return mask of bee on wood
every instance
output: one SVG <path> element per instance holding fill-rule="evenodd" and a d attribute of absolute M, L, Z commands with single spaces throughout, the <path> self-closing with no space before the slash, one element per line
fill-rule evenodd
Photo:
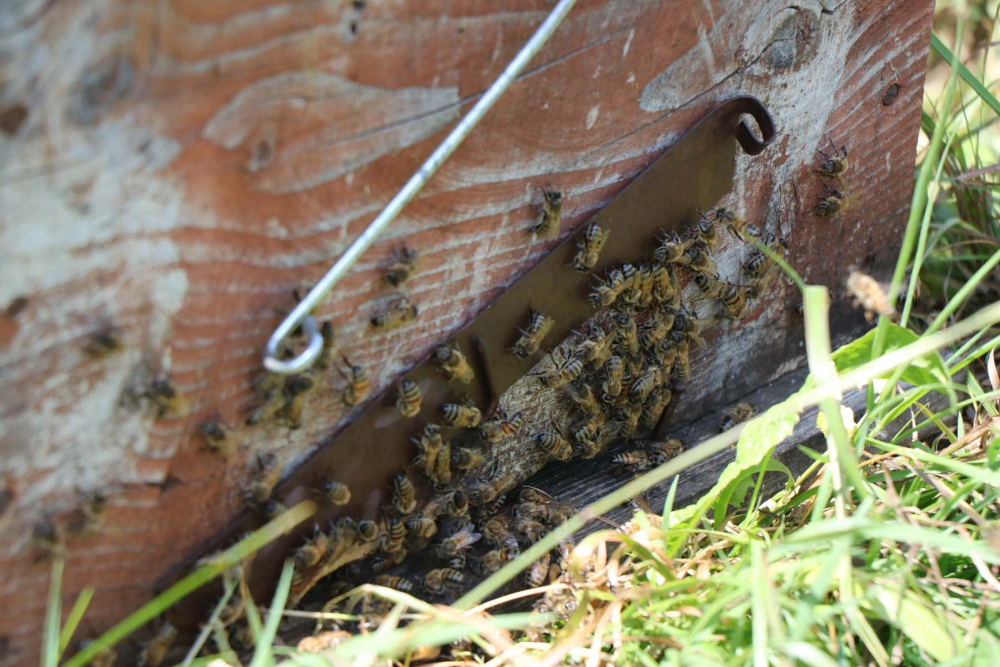
<path fill-rule="evenodd" d="M 649 351 L 655 349 L 669 334 L 674 321 L 674 317 L 672 313 L 667 313 L 663 316 L 650 318 L 647 322 L 647 326 L 644 330 L 640 338 L 640 343 L 643 349 Z"/>
<path fill-rule="evenodd" d="M 100 490 L 94 490 L 88 493 L 82 493 L 78 491 L 81 497 L 78 520 L 71 523 L 69 527 L 71 532 L 78 535 L 91 535 L 99 531 L 104 525 L 107 514 L 107 498 L 104 492 Z"/>
<path fill-rule="evenodd" d="M 600 451 L 596 441 L 600 436 L 600 424 L 595 420 L 588 420 L 572 432 L 571 436 L 574 443 L 580 451 L 578 452 L 583 459 L 590 459 L 597 455 Z"/>
<path fill-rule="evenodd" d="M 372 573 L 377 574 L 383 572 L 396 564 L 395 561 L 395 556 L 391 557 L 379 554 L 372 557 L 371 566 Z"/>
<path fill-rule="evenodd" d="M 433 474 L 429 477 L 436 485 L 440 486 L 448 484 L 451 480 L 451 471 L 450 467 L 451 451 L 451 445 L 449 441 L 443 441 L 440 450 L 436 459 Z"/>
<path fill-rule="evenodd" d="M 462 352 L 456 347 L 441 346 L 435 350 L 435 356 L 439 364 L 447 379 L 451 380 L 456 379 L 465 384 L 469 384 L 475 377 L 473 369 Z"/>
<path fill-rule="evenodd" d="M 523 421 L 523 416 L 519 413 L 515 413 L 514 417 L 509 416 L 502 407 L 498 407 L 493 417 L 489 420 L 483 422 L 479 428 L 479 433 L 484 440 L 491 444 L 496 444 L 502 441 L 505 436 L 510 435 L 514 435 L 520 428 Z"/>
<path fill-rule="evenodd" d="M 643 404 L 643 411 L 640 420 L 643 424 L 651 428 L 656 426 L 672 397 L 672 393 L 668 386 L 661 386 L 653 393 L 652 398 L 649 402 Z"/>
<path fill-rule="evenodd" d="M 457 427 L 472 428 L 477 427 L 480 423 L 482 415 L 480 410 L 472 404 L 462 405 L 449 403 L 441 405 L 441 411 L 446 425 L 452 427 Z"/>
<path fill-rule="evenodd" d="M 663 443 L 659 443 L 653 447 L 649 453 L 649 458 L 652 465 L 659 466 L 680 454 L 684 451 L 684 445 L 682 441 L 678 439 L 670 439 Z"/>
<path fill-rule="evenodd" d="M 283 392 L 279 389 L 275 389 L 267 393 L 257 393 L 264 396 L 264 401 L 252 409 L 248 415 L 245 422 L 249 426 L 253 426 L 268 421 L 278 413 L 285 405 L 285 398 Z"/>
<path fill-rule="evenodd" d="M 437 460 L 443 444 L 439 426 L 435 424 L 427 424 L 419 437 L 410 439 L 418 446 L 419 453 L 416 463 L 422 467 L 426 476 L 433 479 L 436 470 Z"/>
<path fill-rule="evenodd" d="M 542 431 L 535 434 L 532 439 L 536 445 L 552 458 L 559 461 L 567 461 L 571 459 L 573 455 L 573 451 L 569 442 L 558 433 L 553 424 L 553 430 Z"/>
<path fill-rule="evenodd" d="M 696 224 L 696 233 L 699 241 L 705 245 L 710 253 L 714 251 L 718 243 L 719 239 L 718 232 L 713 220 L 703 212 Z"/>
<path fill-rule="evenodd" d="M 438 529 L 437 524 L 434 519 L 423 514 L 418 513 L 407 518 L 404 522 L 404 524 L 408 533 L 415 536 L 429 539 L 435 535 Z"/>
<path fill-rule="evenodd" d="M 671 331 L 675 333 L 682 333 L 695 342 L 699 348 L 703 349 L 707 346 L 704 341 L 700 336 L 702 330 L 714 324 L 718 320 L 708 319 L 700 319 L 693 317 L 684 308 L 674 314 L 674 319 Z"/>
<path fill-rule="evenodd" d="M 598 418 L 603 416 L 603 411 L 592 390 L 589 385 L 579 382 L 571 384 L 563 385 L 562 388 L 572 400 L 577 408 L 585 414 L 593 418 Z"/>
<path fill-rule="evenodd" d="M 717 275 L 717 266 L 708 251 L 708 247 L 698 241 L 689 247 L 685 252 L 686 263 L 692 271 L 713 275 Z"/>
<path fill-rule="evenodd" d="M 332 480 L 325 480 L 321 486 L 324 499 L 331 504 L 337 506 L 345 505 L 349 503 L 351 499 L 351 492 L 348 486 L 344 483 Z"/>
<path fill-rule="evenodd" d="M 443 541 L 439 546 L 439 550 L 442 556 L 446 558 L 450 558 L 475 543 L 481 538 L 481 534 L 474 532 L 474 525 L 468 524 Z"/>
<path fill-rule="evenodd" d="M 47 517 L 42 519 L 33 526 L 31 537 L 32 544 L 43 556 L 48 557 L 54 555 L 62 555 L 65 551 L 65 540 L 62 530 L 49 518 Z"/>
<path fill-rule="evenodd" d="M 619 312 L 614 317 L 619 341 L 624 352 L 627 356 L 634 357 L 639 354 L 639 343 L 637 331 L 637 327 L 635 319 L 629 313 Z"/>
<path fill-rule="evenodd" d="M 664 383 L 665 378 L 661 368 L 655 366 L 651 366 L 639 377 L 633 385 L 630 391 L 630 401 L 640 404 L 644 402 L 652 391 L 660 386 Z"/>
<path fill-rule="evenodd" d="M 527 330 L 518 329 L 520 336 L 510 351 L 518 357 L 524 358 L 536 353 L 540 346 L 542 341 L 552 328 L 555 322 L 552 318 L 548 318 L 536 311 L 532 310 L 530 316 Z"/>
<path fill-rule="evenodd" d="M 748 301 L 757 297 L 757 292 L 755 288 L 751 286 L 738 286 L 727 283 L 723 289 L 719 298 L 724 310 L 724 316 L 729 319 L 741 319 L 745 317 L 748 311 Z"/>
<path fill-rule="evenodd" d="M 609 337 L 601 327 L 591 324 L 586 336 L 578 332 L 573 332 L 584 337 L 581 342 L 575 345 L 571 355 L 580 359 L 583 363 L 591 364 L 595 367 L 600 367 L 610 355 L 610 348 L 617 334 L 613 332 Z"/>
<path fill-rule="evenodd" d="M 382 586 L 403 592 L 413 592 L 413 586 L 412 582 L 402 577 L 386 575 L 381 575 L 375 578 L 374 583 L 377 585 Z"/>
<path fill-rule="evenodd" d="M 500 515 L 491 518 L 483 525 L 482 532 L 483 537 L 491 544 L 496 547 L 504 547 L 517 550 L 519 546 L 516 538 L 510 530 L 508 517 Z"/>
<path fill-rule="evenodd" d="M 599 259 L 599 255 L 610 234 L 610 230 L 604 232 L 597 221 L 593 221 L 586 226 L 582 238 L 578 242 L 578 250 L 571 265 L 576 271 L 583 273 L 593 269 Z"/>
<path fill-rule="evenodd" d="M 372 542 L 379 538 L 380 533 L 380 529 L 377 523 L 371 520 L 367 519 L 358 522 L 357 527 L 358 536 L 365 542 Z"/>
<path fill-rule="evenodd" d="M 383 551 L 389 554 L 397 554 L 405 549 L 403 545 L 405 540 L 407 533 L 404 523 L 398 518 L 394 517 L 389 519 L 385 530 L 381 532 L 382 542 L 381 547 Z"/>
<path fill-rule="evenodd" d="M 677 337 L 673 339 L 674 348 L 676 352 L 676 358 L 673 375 L 679 379 L 684 380 L 690 378 L 690 367 L 689 346 L 687 337 L 682 334 L 678 333 Z"/>
<path fill-rule="evenodd" d="M 652 299 L 658 304 L 663 305 L 674 304 L 678 302 L 680 297 L 680 289 L 677 283 L 671 267 L 667 265 L 656 264 L 651 269 L 653 282 L 652 293 Z M 700 273 L 696 273 L 695 276 L 701 275 Z"/>
<path fill-rule="evenodd" d="M 536 502 L 526 501 L 521 503 L 515 510 L 516 516 L 543 521 L 553 526 L 561 524 L 570 518 L 576 510 L 571 506 L 557 501 L 550 497 L 546 497 L 544 502 Z"/>
<path fill-rule="evenodd" d="M 542 586 L 547 578 L 549 573 L 550 563 L 550 557 L 549 553 L 545 553 L 542 557 L 532 563 L 527 570 L 525 574 L 525 583 L 530 588 L 536 588 Z"/>
<path fill-rule="evenodd" d="M 405 247 L 400 250 L 394 250 L 393 254 L 394 262 L 388 269 L 385 275 L 385 282 L 394 287 L 398 287 L 412 276 L 418 270 L 418 253 Z"/>
<path fill-rule="evenodd" d="M 730 429 L 741 423 L 745 422 L 753 418 L 757 413 L 756 408 L 750 403 L 744 402 L 738 404 L 726 413 L 720 424 L 719 431 L 720 433 Z"/>
<path fill-rule="evenodd" d="M 396 305 L 377 315 L 371 318 L 371 326 L 379 330 L 385 331 L 393 329 L 413 320 L 418 316 L 418 308 L 410 302 L 406 296 L 402 296 Z"/>
<path fill-rule="evenodd" d="M 465 569 L 467 565 L 466 551 L 460 551 L 459 553 L 447 560 L 447 564 L 449 568 L 460 571 Z"/>
<path fill-rule="evenodd" d="M 579 358 L 573 357 L 566 358 L 561 356 L 561 360 L 557 361 L 554 352 L 551 356 L 551 366 L 541 373 L 538 374 L 542 383 L 549 388 L 558 387 L 573 382 L 583 372 L 584 366 L 583 362 Z"/>
<path fill-rule="evenodd" d="M 200 424 L 199 429 L 205 448 L 227 459 L 234 453 L 236 444 L 232 438 L 230 438 L 225 425 L 221 420 L 213 418 L 205 421 Z"/>
<path fill-rule="evenodd" d="M 464 579 L 464 574 L 456 568 L 440 568 L 429 571 L 424 580 L 424 585 L 427 591 L 432 594 L 441 594 L 445 592 L 449 584 L 459 585 L 463 583 Z"/>
<path fill-rule="evenodd" d="M 814 210 L 817 215 L 822 217 L 834 215 L 847 211 L 850 208 L 851 200 L 849 193 L 832 188 L 824 183 L 827 192 L 827 196 L 819 201 Z"/>
<path fill-rule="evenodd" d="M 871 277 L 857 270 L 852 270 L 846 282 L 848 293 L 854 297 L 853 302 L 854 307 L 862 306 L 865 311 L 865 317 L 868 322 L 872 322 L 876 314 L 889 318 L 893 317 L 895 310 L 893 305 L 889 300 L 881 285 Z"/>
<path fill-rule="evenodd" d="M 393 484 L 393 497 L 392 502 L 393 508 L 399 515 L 407 515 L 412 513 L 416 508 L 417 503 L 416 496 L 416 490 L 410 479 L 403 473 L 399 473 L 394 477 Z"/>
<path fill-rule="evenodd" d="M 188 415 L 190 409 L 190 405 L 186 397 L 182 394 L 164 377 L 153 381 L 148 389 L 142 395 L 149 400 L 156 418 L 162 419 L 167 417 Z"/>
<path fill-rule="evenodd" d="M 262 505 L 268 500 L 280 477 L 282 467 L 277 456 L 273 454 L 257 455 L 258 470 L 254 474 L 248 484 L 246 495 L 252 502 Z"/>
<path fill-rule="evenodd" d="M 654 251 L 654 259 L 656 263 L 665 266 L 672 263 L 684 263 L 683 259 L 685 252 L 694 240 L 682 241 L 676 233 L 665 233 L 660 240 L 660 244 Z"/>
<path fill-rule="evenodd" d="M 672 372 L 675 363 L 677 358 L 677 351 L 672 340 L 668 339 L 661 342 L 654 352 L 657 362 L 663 370 L 665 376 L 669 376 Z"/>
<path fill-rule="evenodd" d="M 485 555 L 482 562 L 484 572 L 494 572 L 498 570 L 505 564 L 515 559 L 520 553 L 518 549 L 502 548 L 492 550 Z"/>
<path fill-rule="evenodd" d="M 301 570 L 317 565 L 327 552 L 328 542 L 324 535 L 317 535 L 298 548 L 294 553 L 293 559 L 296 569 Z"/>
<path fill-rule="evenodd" d="M 543 523 L 532 518 L 524 516 L 516 516 L 514 523 L 514 528 L 516 532 L 522 535 L 529 541 L 533 543 L 536 542 L 546 535 L 547 529 Z"/>
<path fill-rule="evenodd" d="M 634 450 L 617 454 L 612 457 L 612 472 L 619 473 L 630 470 L 636 473 L 641 473 L 647 471 L 651 468 L 650 458 L 647 452 L 642 450 Z"/>
<path fill-rule="evenodd" d="M 587 298 L 591 308 L 595 310 L 612 305 L 624 291 L 630 287 L 630 283 L 623 272 L 621 268 L 610 270 L 607 281 L 597 278 L 598 284 L 595 289 Z M 631 268 L 631 265 L 624 265 Z"/>
<path fill-rule="evenodd" d="M 396 405 L 401 414 L 405 417 L 413 417 L 419 414 L 422 400 L 422 393 L 420 388 L 415 382 L 408 380 L 403 380 L 397 387 L 397 398 Z"/>
<path fill-rule="evenodd" d="M 550 239 L 557 238 L 560 232 L 562 207 L 562 194 L 558 191 L 547 189 L 542 189 L 543 199 L 542 208 L 537 223 L 528 230 L 531 235 L 538 235 Z"/>
<path fill-rule="evenodd" d="M 457 448 L 452 451 L 451 458 L 451 466 L 458 470 L 469 470 L 474 469 L 480 466 L 485 462 L 485 458 L 480 452 L 467 448 Z"/>
<path fill-rule="evenodd" d="M 602 395 L 602 400 L 606 403 L 613 403 L 620 395 L 622 391 L 622 384 L 624 372 L 624 362 L 620 356 L 612 356 L 604 366 L 606 378 L 601 387 Z"/>
<path fill-rule="evenodd" d="M 320 354 L 315 364 L 317 368 L 325 369 L 330 367 L 337 352 L 336 338 L 334 327 L 330 321 L 324 321 L 320 327 L 320 331 L 323 343 Z"/>
<path fill-rule="evenodd" d="M 118 352 L 123 349 L 122 336 L 121 330 L 111 325 L 107 325 L 90 335 L 83 347 L 83 351 L 92 358 L 99 359 Z"/>
<path fill-rule="evenodd" d="M 350 375 L 348 375 L 338 368 L 348 384 L 342 395 L 342 399 L 345 405 L 352 407 L 357 405 L 366 397 L 369 387 L 369 374 L 362 366 L 356 365 L 352 365 L 346 357 L 342 357 L 350 371 Z"/>
<path fill-rule="evenodd" d="M 629 403 L 624 406 L 622 416 L 619 420 L 619 433 L 623 438 L 628 439 L 632 438 L 637 430 L 642 413 L 642 407 L 641 403 Z"/>
<path fill-rule="evenodd" d="M 849 168 L 848 156 L 846 146 L 841 146 L 839 150 L 831 140 L 829 140 L 833 150 L 833 155 L 828 154 L 818 149 L 816 150 L 824 159 L 819 168 L 813 172 L 823 178 L 836 178 L 842 190 L 846 188 L 845 182 L 843 176 Z"/>
<path fill-rule="evenodd" d="M 352 637 L 352 633 L 342 630 L 332 630 L 322 632 L 315 636 L 305 637 L 299 641 L 296 648 L 299 652 L 306 653 L 318 653 L 332 648 Z"/>
<path fill-rule="evenodd" d="M 312 378 L 307 375 L 296 375 L 287 379 L 285 387 L 285 402 L 279 413 L 285 425 L 294 430 L 301 427 L 305 395 L 314 385 Z"/>
<path fill-rule="evenodd" d="M 706 299 L 712 299 L 719 298 L 726 286 L 725 282 L 721 281 L 718 275 L 710 276 L 704 273 L 695 273 L 692 280 Z M 767 257 L 761 254 L 760 257 Z"/>
<path fill-rule="evenodd" d="M 457 489 L 449 495 L 445 508 L 445 513 L 449 516 L 455 518 L 467 517 L 469 513 L 469 498 L 465 491 L 461 489 Z"/>
<path fill-rule="evenodd" d="M 759 238 L 763 235 L 755 225 L 749 223 L 741 216 L 731 209 L 719 208 L 716 212 L 716 222 L 722 223 L 730 234 L 735 238 L 742 241 L 747 242 L 750 237 Z"/>
<path fill-rule="evenodd" d="M 144 667 L 159 667 L 162 663 L 167 652 L 176 640 L 178 633 L 177 628 L 168 622 L 167 624 L 163 625 L 153 638 L 146 644 L 141 654 L 139 661 L 140 665 Z"/>

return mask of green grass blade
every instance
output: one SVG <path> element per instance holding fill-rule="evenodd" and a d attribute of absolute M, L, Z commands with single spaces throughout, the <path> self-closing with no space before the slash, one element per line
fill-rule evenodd
<path fill-rule="evenodd" d="M 991 275 L 995 267 L 1000 261 L 1000 249 L 985 262 L 950 300 L 946 306 L 935 319 L 925 333 L 933 333 L 942 327 L 950 316 L 959 308 L 966 299 L 979 285 L 985 278 Z"/>
<path fill-rule="evenodd" d="M 90 587 L 86 587 L 80 593 L 62 629 L 59 640 L 59 657 L 64 652 L 77 628 L 94 594 L 94 589 Z"/>
<path fill-rule="evenodd" d="M 250 667 L 263 667 L 273 661 L 271 649 L 281 618 L 281 613 L 284 609 L 290 589 L 295 566 L 291 560 L 286 560 L 283 567 L 268 614 L 267 620 L 257 641 Z"/>
<path fill-rule="evenodd" d="M 56 555 L 53 560 L 51 569 L 48 596 L 44 623 L 41 666 L 46 667 L 56 667 L 59 659 L 60 622 L 61 614 L 61 586 L 64 567 L 64 560 L 60 555 Z"/>
<path fill-rule="evenodd" d="M 984 103 L 992 109 L 996 114 L 1000 116 L 1000 102 L 994 96 L 972 73 L 936 35 L 932 33 L 931 38 L 931 46 L 941 57 L 948 61 L 963 81 L 970 86 Z"/>

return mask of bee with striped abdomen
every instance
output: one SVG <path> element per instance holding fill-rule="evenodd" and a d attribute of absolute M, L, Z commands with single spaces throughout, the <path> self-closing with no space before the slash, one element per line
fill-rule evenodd
<path fill-rule="evenodd" d="M 665 380 L 665 378 L 661 368 L 655 366 L 651 366 L 638 378 L 631 388 L 629 398 L 631 402 L 640 404 L 645 402 L 650 392 L 663 384 Z"/>
<path fill-rule="evenodd" d="M 851 203 L 851 199 L 849 193 L 832 188 L 824 183 L 827 192 L 827 196 L 819 201 L 814 210 L 818 216 L 824 217 L 834 215 L 849 210 Z"/>
<path fill-rule="evenodd" d="M 529 229 L 529 233 L 551 239 L 558 238 L 561 226 L 562 200 L 562 193 L 558 191 L 549 189 L 542 189 L 543 199 L 542 208 L 537 223 Z"/>
<path fill-rule="evenodd" d="M 331 504 L 337 506 L 345 505 L 349 503 L 351 499 L 351 492 L 348 486 L 344 483 L 332 480 L 325 480 L 321 486 L 324 499 Z"/>
<path fill-rule="evenodd" d="M 485 461 L 485 457 L 479 452 L 475 450 L 467 448 L 455 448 L 451 454 L 451 466 L 457 470 L 469 470 L 474 469 L 482 465 Z"/>
<path fill-rule="evenodd" d="M 342 399 L 345 405 L 352 407 L 357 405 L 364 399 L 367 394 L 369 386 L 369 376 L 366 370 L 362 367 L 358 365 L 352 365 L 346 357 L 342 357 L 350 370 L 350 375 L 345 374 L 342 370 L 340 371 L 349 384 L 342 394 Z"/>
<path fill-rule="evenodd" d="M 560 360 L 556 360 L 555 351 L 550 356 L 551 360 L 551 364 L 546 370 L 539 374 L 540 379 L 543 384 L 548 387 L 558 387 L 572 382 L 584 371 L 584 364 L 582 360 L 574 356 L 564 357 L 560 352 Z"/>
<path fill-rule="evenodd" d="M 616 355 L 611 357 L 604 366 L 606 378 L 601 386 L 602 400 L 606 403 L 613 403 L 620 395 L 622 391 L 622 385 L 624 373 L 624 362 L 621 357 Z"/>
<path fill-rule="evenodd" d="M 357 522 L 357 531 L 360 538 L 366 542 L 372 542 L 379 538 L 380 533 L 380 529 L 377 523 L 369 519 L 365 519 Z"/>
<path fill-rule="evenodd" d="M 719 428 L 719 432 L 723 432 L 753 418 L 757 413 L 756 409 L 750 402 L 742 402 L 735 406 L 725 414 Z"/>
<path fill-rule="evenodd" d="M 418 446 L 419 453 L 416 463 L 424 469 L 424 474 L 429 478 L 434 479 L 437 463 L 437 459 L 443 446 L 443 441 L 440 431 L 440 427 L 435 424 L 427 424 L 418 438 L 412 438 L 411 441 Z"/>
<path fill-rule="evenodd" d="M 823 178 L 836 178 L 842 190 L 846 188 L 845 182 L 843 176 L 849 168 L 848 156 L 846 146 L 842 146 L 838 149 L 831 139 L 828 139 L 833 149 L 833 155 L 828 154 L 818 149 L 816 150 L 824 159 L 819 168 L 813 172 Z"/>
<path fill-rule="evenodd" d="M 693 241 L 692 240 L 682 241 L 676 233 L 665 233 L 660 240 L 660 245 L 654 250 L 654 259 L 658 264 L 663 265 L 674 263 L 681 263 L 685 252 Z"/>
<path fill-rule="evenodd" d="M 258 469 L 254 474 L 248 484 L 246 494 L 249 500 L 261 505 L 267 501 L 280 476 L 282 469 L 281 463 L 276 455 L 269 453 L 257 456 Z"/>
<path fill-rule="evenodd" d="M 423 514 L 419 513 L 407 517 L 404 523 L 408 533 L 415 536 L 429 539 L 435 535 L 438 529 L 437 524 L 434 519 Z"/>
<path fill-rule="evenodd" d="M 450 584 L 458 585 L 464 582 L 464 574 L 456 568 L 448 568 L 439 568 L 429 571 L 424 580 L 424 585 L 427 591 L 432 594 L 440 594 L 444 593 Z"/>
<path fill-rule="evenodd" d="M 716 212 L 716 222 L 722 223 L 730 234 L 735 238 L 742 241 L 747 242 L 750 237 L 759 238 L 763 235 L 755 225 L 748 223 L 746 219 L 731 209 L 719 208 Z"/>
<path fill-rule="evenodd" d="M 578 242 L 578 250 L 570 266 L 579 272 L 584 273 L 593 268 L 599 259 L 599 255 L 610 234 L 610 230 L 604 231 L 596 220 L 586 226 L 582 237 Z"/>
<path fill-rule="evenodd" d="M 377 329 L 385 331 L 396 328 L 415 319 L 418 314 L 418 308 L 410 302 L 407 296 L 402 296 L 396 304 L 385 311 L 371 318 L 371 326 Z"/>
<path fill-rule="evenodd" d="M 543 556 L 531 564 L 525 573 L 525 583 L 530 588 L 536 588 L 542 586 L 548 577 L 550 565 L 550 555 L 547 551 Z"/>
<path fill-rule="evenodd" d="M 394 250 L 393 254 L 394 262 L 387 270 L 385 277 L 386 283 L 394 287 L 397 287 L 410 278 L 418 270 L 418 253 L 405 247 L 400 250 Z"/>
<path fill-rule="evenodd" d="M 403 592 L 413 592 L 413 586 L 412 582 L 402 577 L 386 575 L 380 575 L 375 578 L 374 583 L 377 585 Z"/>
<path fill-rule="evenodd" d="M 465 356 L 458 348 L 456 342 L 456 347 L 443 346 L 435 349 L 435 357 L 448 380 L 456 379 L 465 384 L 471 383 L 475 376 L 474 371 Z"/>
<path fill-rule="evenodd" d="M 529 316 L 528 326 L 526 330 L 518 329 L 519 337 L 510 351 L 518 357 L 524 358 L 534 354 L 538 351 L 542 341 L 552 328 L 555 323 L 553 319 L 547 317 L 536 311 L 532 310 Z"/>
<path fill-rule="evenodd" d="M 413 417 L 419 414 L 422 400 L 422 393 L 420 388 L 415 382 L 408 380 L 404 380 L 397 386 L 397 398 L 396 405 L 401 414 L 405 417 Z"/>
<path fill-rule="evenodd" d="M 567 461 L 571 459 L 573 455 L 573 451 L 570 444 L 555 428 L 554 423 L 552 430 L 547 430 L 536 433 L 532 438 L 535 444 L 547 454 L 554 459 L 560 461 Z"/>
<path fill-rule="evenodd" d="M 331 366 L 335 357 L 337 352 L 336 338 L 334 327 L 330 321 L 324 321 L 320 327 L 320 331 L 323 343 L 320 354 L 315 363 L 317 368 L 325 369 Z"/>
<path fill-rule="evenodd" d="M 394 477 L 393 484 L 393 494 L 392 505 L 394 510 L 401 515 L 407 515 L 412 513 L 416 508 L 417 503 L 416 496 L 416 490 L 410 479 L 403 473 L 399 473 Z"/>
<path fill-rule="evenodd" d="M 481 420 L 482 415 L 480 410 L 473 403 L 463 405 L 450 403 L 441 405 L 441 411 L 446 425 L 453 427 L 473 428 L 478 426 Z"/>
<path fill-rule="evenodd" d="M 484 440 L 491 444 L 496 444 L 502 441 L 505 436 L 516 434 L 523 422 L 523 416 L 519 413 L 515 413 L 514 417 L 510 417 L 502 407 L 497 408 L 492 418 L 483 422 L 479 428 L 479 433 Z"/>
<path fill-rule="evenodd" d="M 494 572 L 498 570 L 505 564 L 515 559 L 520 553 L 519 549 L 501 548 L 492 550 L 485 555 L 482 562 L 482 567 L 485 572 Z"/>

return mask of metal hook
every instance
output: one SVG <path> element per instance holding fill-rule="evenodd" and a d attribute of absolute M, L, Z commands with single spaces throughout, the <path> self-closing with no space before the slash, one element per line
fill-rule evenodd
<path fill-rule="evenodd" d="M 369 247 L 469 134 L 549 38 L 577 0 L 560 0 L 532 37 L 480 99 L 362 234 L 299 303 L 278 327 L 269 339 L 265 349 L 263 364 L 268 371 L 281 374 L 295 374 L 309 368 L 320 355 L 323 343 L 314 317 L 310 314 Z M 305 350 L 292 359 L 282 360 L 278 356 L 287 337 L 300 325 L 310 341 Z"/>

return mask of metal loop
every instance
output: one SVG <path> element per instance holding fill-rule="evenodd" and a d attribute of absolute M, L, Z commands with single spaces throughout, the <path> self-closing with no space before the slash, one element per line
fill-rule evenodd
<path fill-rule="evenodd" d="M 357 260 L 375 241 L 388 225 L 462 142 L 545 43 L 577 0 L 560 0 L 532 37 L 480 99 L 376 218 L 276 329 L 267 343 L 263 363 L 268 371 L 283 374 L 294 374 L 309 368 L 322 351 L 322 340 L 318 333 L 315 319 L 310 314 Z M 285 339 L 301 324 L 309 337 L 309 346 L 301 353 L 288 361 L 277 358 Z"/>
<path fill-rule="evenodd" d="M 745 119 L 741 120 L 735 131 L 735 135 L 740 145 L 747 154 L 753 156 L 762 152 L 773 140 L 775 136 L 775 124 L 769 112 L 763 104 L 755 98 L 749 96 L 744 98 L 747 107 L 740 112 L 750 115 L 756 122 L 760 132 L 762 140 L 756 138 Z"/>

